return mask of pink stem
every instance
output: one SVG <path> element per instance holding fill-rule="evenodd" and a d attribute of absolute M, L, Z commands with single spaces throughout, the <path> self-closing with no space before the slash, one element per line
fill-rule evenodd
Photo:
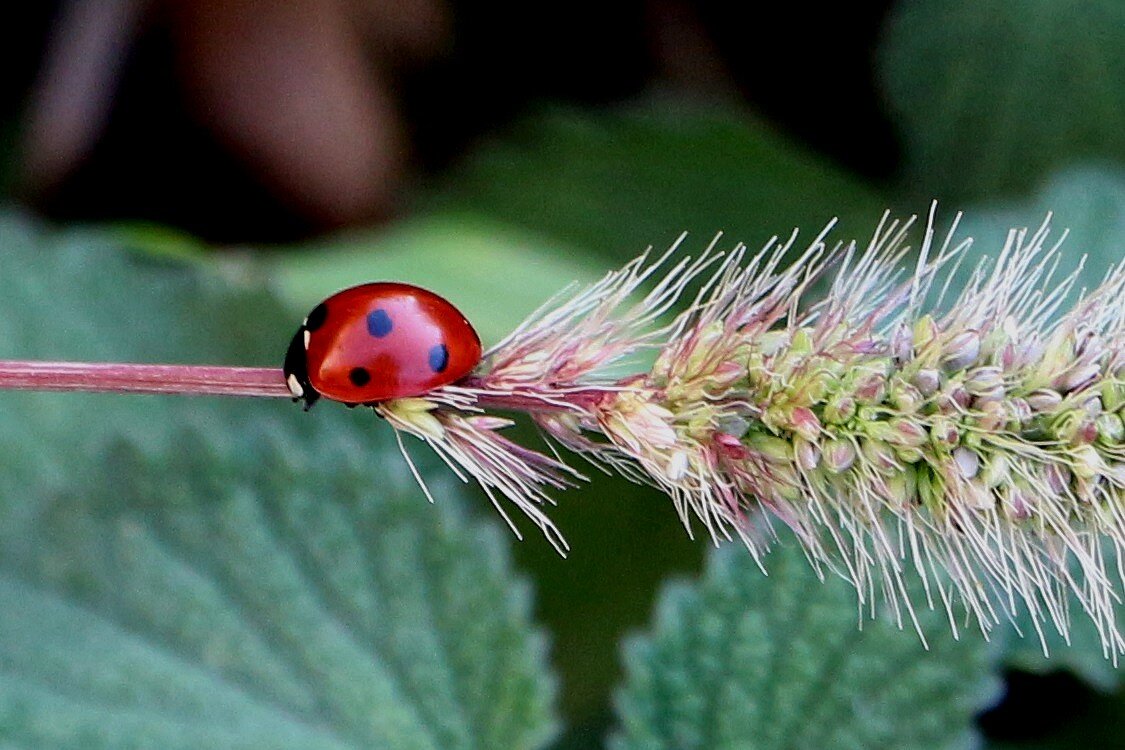
<path fill-rule="evenodd" d="M 74 391 L 146 393 L 192 395 L 218 395 L 260 397 L 290 397 L 281 369 L 184 365 L 160 365 L 112 363 L 56 362 L 0 360 L 0 390 Z"/>
<path fill-rule="evenodd" d="M 214 366 L 0 360 L 0 390 L 71 391 L 292 398 L 281 369 Z M 521 394 L 484 393 L 479 396 L 479 405 L 487 407 L 524 412 L 563 411 L 565 407 Z M 555 399 L 581 406 L 594 402 L 604 394 L 602 390 L 557 393 Z M 470 387 L 479 387 L 484 384 L 471 377 L 460 383 Z"/>
<path fill-rule="evenodd" d="M 551 394 L 554 403 L 532 396 L 515 393 L 484 392 L 477 395 L 477 403 L 481 406 L 511 411 L 530 412 L 552 412 L 567 411 L 566 407 L 556 402 L 564 402 L 577 407 L 589 407 L 595 404 L 605 396 L 606 388 L 560 390 Z M 456 384 L 471 388 L 486 388 L 486 384 L 478 378 L 471 376 Z"/>

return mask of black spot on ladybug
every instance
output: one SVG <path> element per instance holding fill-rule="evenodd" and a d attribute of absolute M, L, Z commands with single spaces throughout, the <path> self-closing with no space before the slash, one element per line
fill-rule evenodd
<path fill-rule="evenodd" d="M 435 373 L 439 373 L 445 370 L 448 364 L 449 356 L 447 347 L 443 344 L 436 344 L 429 350 L 428 357 L 429 366 Z"/>
<path fill-rule="evenodd" d="M 367 385 L 371 379 L 371 375 L 367 369 L 360 367 L 354 367 L 349 373 L 349 380 L 355 385 L 361 387 Z"/>
<path fill-rule="evenodd" d="M 322 303 L 314 308 L 309 314 L 304 325 L 305 329 L 311 332 L 316 330 L 322 326 L 326 320 L 328 311 L 326 305 Z"/>
<path fill-rule="evenodd" d="M 393 328 L 393 323 L 388 313 L 384 309 L 380 308 L 367 313 L 366 321 L 367 329 L 370 335 L 377 338 L 382 338 L 389 334 Z"/>

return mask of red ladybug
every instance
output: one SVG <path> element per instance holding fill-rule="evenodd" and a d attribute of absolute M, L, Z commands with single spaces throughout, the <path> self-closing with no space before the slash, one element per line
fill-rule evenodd
<path fill-rule="evenodd" d="M 290 344 L 283 367 L 286 382 L 295 400 L 304 400 L 306 411 L 320 396 L 353 405 L 419 395 L 464 377 L 481 361 L 480 339 L 469 322 L 450 302 L 429 291 L 404 283 L 381 282 L 361 285 L 340 291 L 316 306 L 303 322 Z"/>

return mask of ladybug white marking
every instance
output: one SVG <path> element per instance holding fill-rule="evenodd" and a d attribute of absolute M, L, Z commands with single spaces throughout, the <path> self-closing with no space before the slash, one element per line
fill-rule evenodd
<path fill-rule="evenodd" d="M 292 394 L 296 398 L 302 398 L 304 394 L 304 390 L 297 379 L 295 375 L 291 374 L 287 378 L 287 386 Z M 307 331 L 306 333 L 306 341 L 307 339 Z"/>

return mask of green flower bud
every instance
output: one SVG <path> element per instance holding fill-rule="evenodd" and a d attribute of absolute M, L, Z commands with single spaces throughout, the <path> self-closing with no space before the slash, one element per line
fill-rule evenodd
<path fill-rule="evenodd" d="M 1091 445 L 1085 444 L 1075 448 L 1072 452 L 1070 466 L 1075 476 L 1088 480 L 1098 476 L 1105 472 L 1107 467 L 1097 450 Z"/>
<path fill-rule="evenodd" d="M 919 462 L 924 458 L 924 454 L 921 448 L 895 446 L 894 449 L 896 457 L 903 463 L 912 464 Z"/>
<path fill-rule="evenodd" d="M 1054 411 L 1062 402 L 1062 396 L 1056 391 L 1044 388 L 1033 391 L 1027 396 L 1026 400 L 1031 409 L 1037 413 L 1045 413 Z"/>
<path fill-rule="evenodd" d="M 887 382 L 885 376 L 880 373 L 870 373 L 858 379 L 854 387 L 854 392 L 856 400 L 862 403 L 879 404 L 885 399 L 887 390 Z"/>
<path fill-rule="evenodd" d="M 885 439 L 897 446 L 918 448 L 926 444 L 928 436 L 924 427 L 914 420 L 903 418 L 896 418 L 888 421 L 889 433 Z"/>
<path fill-rule="evenodd" d="M 812 471 L 819 465 L 821 458 L 821 450 L 817 443 L 813 441 L 807 440 L 797 435 L 794 439 L 794 452 L 797 464 L 803 469 L 807 471 Z"/>
<path fill-rule="evenodd" d="M 894 435 L 894 427 L 888 422 L 878 420 L 876 414 L 865 414 L 865 410 L 861 409 L 859 413 L 859 418 L 857 426 L 859 431 L 866 437 L 877 440 L 886 442 L 891 440 Z"/>
<path fill-rule="evenodd" d="M 924 396 L 931 396 L 938 391 L 941 385 L 941 377 L 939 372 L 934 369 L 923 369 L 916 373 L 911 382 L 919 391 Z"/>
<path fill-rule="evenodd" d="M 829 400 L 825 405 L 823 410 L 823 414 L 825 421 L 831 424 L 840 424 L 849 420 L 855 415 L 856 409 L 856 401 L 847 395 L 837 395 Z"/>
<path fill-rule="evenodd" d="M 887 400 L 898 412 L 913 413 L 920 407 L 924 399 L 919 389 L 897 378 L 891 384 Z"/>
<path fill-rule="evenodd" d="M 803 485 L 796 470 L 791 464 L 773 468 L 772 475 L 774 480 L 769 484 L 775 495 L 789 502 L 796 502 L 800 500 L 803 494 Z"/>
<path fill-rule="evenodd" d="M 1051 432 L 1059 439 L 1068 442 L 1074 440 L 1088 419 L 1088 415 L 1082 409 L 1070 409 L 1055 417 L 1050 424 Z"/>
<path fill-rule="evenodd" d="M 884 485 L 886 492 L 886 499 L 893 510 L 900 510 L 915 505 L 918 500 L 917 474 L 912 468 L 902 471 L 896 472 L 884 479 Z"/>
<path fill-rule="evenodd" d="M 1004 377 L 1000 368 L 995 366 L 985 366 L 974 368 L 968 372 L 963 387 L 973 396 L 979 400 L 995 401 L 1003 398 L 1005 391 Z"/>
<path fill-rule="evenodd" d="M 1104 408 L 1108 411 L 1116 411 L 1125 405 L 1125 384 L 1119 380 L 1108 378 L 1103 381 L 1100 390 Z"/>
<path fill-rule="evenodd" d="M 1097 431 L 1097 441 L 1103 445 L 1110 447 L 1121 443 L 1125 437 L 1125 422 L 1123 422 L 1122 417 L 1115 413 L 1106 413 L 1099 416 L 1095 422 Z"/>
<path fill-rule="evenodd" d="M 822 454 L 822 459 L 826 468 L 833 473 L 841 473 L 847 470 L 853 465 L 856 458 L 856 451 L 851 442 L 843 439 L 835 439 L 825 442 Z"/>
<path fill-rule="evenodd" d="M 868 439 L 861 442 L 861 451 L 865 459 L 879 472 L 886 475 L 899 472 L 901 468 L 897 462 L 893 448 L 888 443 L 878 440 Z"/>
<path fill-rule="evenodd" d="M 981 343 L 979 334 L 974 331 L 963 331 L 953 336 L 944 347 L 941 358 L 941 365 L 946 372 L 953 373 L 964 369 L 976 362 L 980 355 Z"/>
<path fill-rule="evenodd" d="M 834 383 L 835 379 L 830 373 L 822 370 L 810 376 L 800 383 L 797 389 L 807 403 L 816 403 L 822 401 Z"/>
<path fill-rule="evenodd" d="M 800 328 L 794 333 L 789 349 L 790 354 L 796 356 L 806 356 L 812 353 L 814 348 L 811 334 L 808 328 Z"/>
<path fill-rule="evenodd" d="M 996 453 L 989 456 L 988 460 L 984 463 L 979 475 L 981 480 L 986 486 L 991 488 L 999 486 L 1008 482 L 1011 474 L 1010 465 L 1010 461 L 1002 454 Z"/>
<path fill-rule="evenodd" d="M 916 468 L 917 485 L 919 496 L 924 507 L 936 515 L 943 515 L 945 500 L 944 482 L 927 467 Z"/>
<path fill-rule="evenodd" d="M 792 455 L 792 446 L 787 440 L 761 432 L 748 434 L 743 442 L 749 448 L 763 457 L 771 464 L 784 464 L 790 462 Z"/>
<path fill-rule="evenodd" d="M 912 328 L 913 340 L 915 351 L 920 352 L 928 348 L 935 340 L 939 332 L 938 326 L 931 315 L 922 315 L 915 323 Z"/>
<path fill-rule="evenodd" d="M 937 447 L 943 449 L 950 449 L 954 447 L 958 444 L 960 437 L 959 431 L 952 420 L 942 417 L 935 417 L 932 421 L 930 428 L 930 438 L 932 443 Z"/>
<path fill-rule="evenodd" d="M 765 367 L 764 361 L 764 357 L 760 352 L 754 351 L 747 357 L 746 372 L 748 384 L 753 387 L 762 387 L 767 385 L 771 376 Z"/>

